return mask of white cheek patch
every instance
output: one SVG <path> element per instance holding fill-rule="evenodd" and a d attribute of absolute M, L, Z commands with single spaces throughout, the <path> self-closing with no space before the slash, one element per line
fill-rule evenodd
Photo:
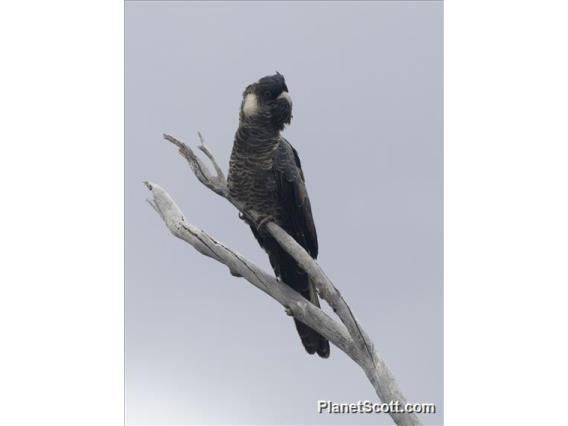
<path fill-rule="evenodd" d="M 282 98 L 287 100 L 291 107 L 292 105 L 292 99 L 288 92 L 283 91 L 278 97 L 279 99 Z"/>
<path fill-rule="evenodd" d="M 257 113 L 258 111 L 258 103 L 257 98 L 255 94 L 248 94 L 245 98 L 243 104 L 243 112 L 245 116 L 249 117 Z"/>

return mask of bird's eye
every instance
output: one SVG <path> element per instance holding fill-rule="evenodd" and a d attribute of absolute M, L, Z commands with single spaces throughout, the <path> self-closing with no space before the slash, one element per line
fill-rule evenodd
<path fill-rule="evenodd" d="M 271 92 L 267 90 L 267 91 L 264 92 L 264 96 L 267 98 L 271 98 Z"/>

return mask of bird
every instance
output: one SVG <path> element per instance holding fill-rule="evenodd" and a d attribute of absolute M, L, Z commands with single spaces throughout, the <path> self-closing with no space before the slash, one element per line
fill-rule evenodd
<path fill-rule="evenodd" d="M 239 125 L 236 131 L 230 159 L 227 181 L 230 197 L 257 213 L 262 218 L 253 223 L 244 215 L 240 215 L 249 225 L 255 238 L 268 255 L 272 267 L 278 279 L 295 290 L 316 306 L 320 307 L 318 294 L 308 275 L 263 227 L 268 221 L 272 221 L 281 227 L 315 259 L 318 255 L 318 240 L 304 176 L 298 152 L 281 133 L 292 120 L 292 101 L 284 76 L 276 71 L 276 74 L 263 77 L 246 87 L 242 95 L 239 117 Z M 316 331 L 294 318 L 295 325 L 305 350 L 310 354 L 317 354 L 324 359 L 330 356 L 329 341 Z"/>

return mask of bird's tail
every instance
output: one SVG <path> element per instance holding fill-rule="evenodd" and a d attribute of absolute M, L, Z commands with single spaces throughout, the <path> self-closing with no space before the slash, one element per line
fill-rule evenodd
<path fill-rule="evenodd" d="M 303 345 L 307 352 L 311 354 L 317 353 L 321 358 L 328 358 L 330 354 L 330 348 L 328 340 L 322 336 L 317 332 L 308 326 L 297 320 L 294 320 L 297 330 Z M 313 294 L 313 298 L 309 298 L 310 301 L 319 307 L 319 299 L 315 289 L 313 289 L 313 284 L 309 283 L 310 287 L 313 290 L 309 292 Z"/>
<path fill-rule="evenodd" d="M 310 281 L 308 276 L 296 263 L 289 255 L 283 253 L 280 259 L 279 272 L 283 281 L 294 289 L 316 306 L 320 307 L 318 296 L 314 286 Z M 298 320 L 294 319 L 297 330 L 304 347 L 309 354 L 317 353 L 321 358 L 328 358 L 330 354 L 330 346 L 328 340 L 316 331 Z"/>
<path fill-rule="evenodd" d="M 320 307 L 319 299 L 314 286 L 310 281 L 308 275 L 299 267 L 294 259 L 285 251 L 281 248 L 277 242 L 270 237 L 261 235 L 253 225 L 251 229 L 256 238 L 269 255 L 270 262 L 275 273 L 283 282 L 291 287 L 316 306 Z M 329 341 L 313 329 L 299 321 L 294 319 L 297 330 L 304 347 L 309 354 L 317 353 L 321 358 L 328 358 L 330 354 L 330 348 Z"/>

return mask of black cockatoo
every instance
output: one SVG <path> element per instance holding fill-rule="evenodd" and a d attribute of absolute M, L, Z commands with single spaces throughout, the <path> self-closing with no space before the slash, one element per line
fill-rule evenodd
<path fill-rule="evenodd" d="M 239 124 L 231 154 L 228 181 L 230 196 L 261 215 L 265 219 L 273 220 L 296 240 L 315 259 L 318 254 L 318 241 L 309 199 L 298 153 L 280 133 L 292 119 L 292 101 L 284 78 L 280 73 L 262 78 L 245 89 L 240 111 Z M 267 253 L 276 276 L 315 305 L 319 306 L 318 295 L 308 276 L 268 233 L 263 231 L 262 225 L 249 223 L 255 237 Z M 315 353 L 324 358 L 329 357 L 330 350 L 329 342 L 317 332 L 295 319 L 296 327 L 305 348 L 310 355 Z"/>

